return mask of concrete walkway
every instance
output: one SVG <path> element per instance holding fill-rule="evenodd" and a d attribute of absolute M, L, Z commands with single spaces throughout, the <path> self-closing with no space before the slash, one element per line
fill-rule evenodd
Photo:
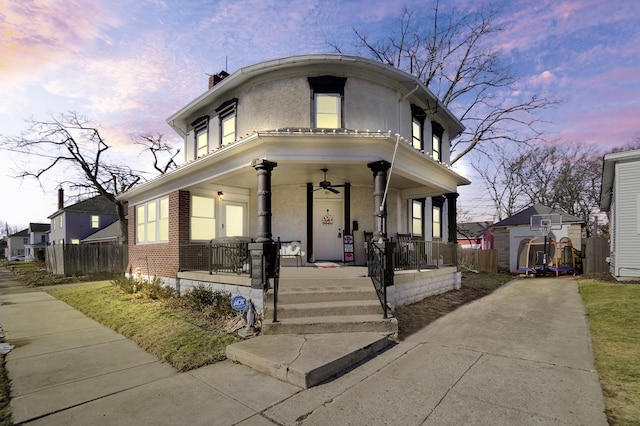
<path fill-rule="evenodd" d="M 0 296 L 0 320 L 8 342 L 17 346 L 7 357 L 6 366 L 12 381 L 12 408 L 15 423 L 56 425 L 165 424 L 267 425 L 272 424 L 302 425 L 350 424 L 355 425 L 400 424 L 404 425 L 519 424 L 607 425 L 602 394 L 593 364 L 588 327 L 574 279 L 531 279 L 513 281 L 491 295 L 458 309 L 360 366 L 316 387 L 304 390 L 229 361 L 180 374 L 118 334 L 93 321 L 43 292 L 3 292 Z M 7 282 L 6 271 L 0 271 L 0 290 Z"/>

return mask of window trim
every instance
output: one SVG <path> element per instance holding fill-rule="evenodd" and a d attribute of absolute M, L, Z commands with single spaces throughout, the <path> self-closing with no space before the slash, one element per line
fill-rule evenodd
<path fill-rule="evenodd" d="M 445 198 L 442 196 L 432 197 L 432 240 L 442 240 L 443 236 L 443 209 Z M 438 229 L 439 233 L 436 234 L 434 225 L 436 224 L 434 212 L 437 210 L 439 213 Z"/>
<path fill-rule="evenodd" d="M 190 199 L 190 213 L 189 217 L 190 229 L 190 233 L 189 237 L 191 241 L 208 241 L 216 237 L 217 233 L 217 224 L 218 216 L 217 212 L 218 206 L 218 201 L 215 196 L 211 195 L 195 194 L 191 194 Z M 202 239 L 194 238 L 194 231 L 196 227 L 194 225 L 194 219 L 207 219 L 212 221 L 213 234 L 211 238 L 206 238 Z M 194 197 L 210 200 L 213 202 L 213 216 L 195 216 L 193 207 L 194 201 Z"/>
<path fill-rule="evenodd" d="M 308 83 L 310 87 L 311 121 L 311 128 L 317 128 L 317 95 L 332 95 L 339 98 L 338 109 L 338 128 L 344 128 L 344 89 L 347 78 L 325 75 L 326 76 L 308 77 Z"/>
<path fill-rule="evenodd" d="M 432 153 L 432 158 L 437 161 L 443 162 L 442 153 L 442 141 L 444 129 L 439 123 L 433 121 L 431 122 L 432 128 L 432 148 L 431 146 Z"/>
<path fill-rule="evenodd" d="M 238 98 L 233 98 L 221 104 L 215 111 L 218 115 L 219 127 L 219 137 L 218 146 L 221 147 L 234 143 L 237 139 L 237 108 Z M 224 123 L 232 118 L 234 119 L 233 128 L 233 132 L 224 133 Z M 232 135 L 233 140 L 225 140 L 227 135 Z"/>
<path fill-rule="evenodd" d="M 135 240 L 137 245 L 148 244 L 169 243 L 169 196 L 163 196 L 135 206 Z M 154 205 L 155 215 L 155 219 L 149 221 L 149 205 Z M 148 228 L 153 223 L 155 236 L 154 240 L 149 240 L 149 235 Z M 163 215 L 162 202 L 166 202 L 166 217 Z M 161 238 L 162 235 L 167 235 L 166 239 Z M 141 210 L 144 217 L 141 218 Z M 142 239 L 139 237 L 143 235 Z"/>
<path fill-rule="evenodd" d="M 418 199 L 414 199 L 410 200 L 411 202 L 411 210 L 410 214 L 411 226 L 411 231 L 412 235 L 419 237 L 423 237 L 425 234 L 425 202 L 425 198 Z M 419 203 L 421 215 L 419 218 L 414 215 L 414 206 Z M 416 233 L 414 223 L 416 220 L 420 220 L 420 233 Z"/>
<path fill-rule="evenodd" d="M 424 125 L 426 117 L 426 113 L 424 109 L 414 104 L 411 104 L 412 120 L 411 124 L 412 126 L 412 146 L 417 149 L 424 151 Z M 419 128 L 419 134 L 417 137 L 414 133 L 414 124 L 417 124 Z M 416 146 L 416 142 L 418 146 Z"/>
<path fill-rule="evenodd" d="M 209 125 L 209 116 L 205 115 L 195 120 L 191 125 L 194 131 L 194 157 L 198 158 L 205 155 L 209 152 L 209 137 L 208 133 Z M 199 138 L 203 135 L 205 136 L 204 141 L 205 143 L 201 146 Z M 201 153 L 200 151 L 204 151 Z"/>

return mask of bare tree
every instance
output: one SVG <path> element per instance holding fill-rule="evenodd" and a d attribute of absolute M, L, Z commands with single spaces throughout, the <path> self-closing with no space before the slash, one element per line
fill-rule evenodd
<path fill-rule="evenodd" d="M 126 245 L 128 238 L 128 230 L 124 203 L 115 198 L 118 193 L 129 190 L 144 179 L 144 173 L 125 165 L 121 165 L 108 158 L 106 154 L 110 147 L 100 133 L 97 127 L 86 118 L 75 112 L 52 116 L 51 120 L 43 121 L 31 120 L 29 127 L 21 136 L 6 138 L 1 143 L 11 146 L 12 150 L 38 156 L 45 161 L 45 166 L 34 170 L 27 164 L 18 177 L 23 178 L 34 178 L 42 184 L 42 180 L 50 171 L 63 169 L 68 179 L 58 184 L 74 188 L 85 194 L 100 195 L 113 203 L 120 221 L 121 231 L 120 241 Z M 165 150 L 159 143 L 158 149 Z"/>
<path fill-rule="evenodd" d="M 141 135 L 132 143 L 143 146 L 143 152 L 149 152 L 153 158 L 153 168 L 161 174 L 164 174 L 173 169 L 177 168 L 176 158 L 180 152 L 180 149 L 175 149 L 169 144 L 163 140 L 163 136 L 162 134 L 156 135 Z"/>
<path fill-rule="evenodd" d="M 382 40 L 373 41 L 365 34 L 354 28 L 359 48 L 363 48 L 373 58 L 403 70 L 417 77 L 437 96 L 441 103 L 454 112 L 467 128 L 463 134 L 451 142 L 451 165 L 474 150 L 483 150 L 489 144 L 505 141 L 527 143 L 540 139 L 541 133 L 537 128 L 540 120 L 536 115 L 538 111 L 555 105 L 557 101 L 537 94 L 512 96 L 517 90 L 518 78 L 514 75 L 510 67 L 503 62 L 497 49 L 491 47 L 492 38 L 503 29 L 494 24 L 499 10 L 492 8 L 482 8 L 475 12 L 463 14 L 454 9 L 444 14 L 440 9 L 440 0 L 435 0 L 433 14 L 426 20 L 419 21 L 413 12 L 405 8 L 399 22 L 399 31 Z M 341 52 L 342 48 L 337 44 L 331 44 L 336 51 Z M 432 105 L 432 109 L 437 109 L 439 105 Z"/>
<path fill-rule="evenodd" d="M 526 197 L 523 197 L 524 191 L 524 184 L 521 178 L 523 165 L 524 149 L 512 154 L 499 147 L 492 154 L 493 160 L 491 163 L 485 162 L 472 162 L 472 166 L 480 177 L 484 185 L 486 192 L 493 203 L 496 220 L 499 221 L 514 214 L 525 206 L 527 202 Z"/>
<path fill-rule="evenodd" d="M 481 178 L 493 202 L 499 220 L 509 216 L 529 205 L 538 203 L 551 207 L 557 207 L 572 215 L 583 219 L 587 227 L 588 236 L 596 230 L 599 205 L 602 168 L 602 155 L 596 148 L 575 143 L 560 145 L 542 145 L 534 148 L 524 147 L 512 156 L 498 151 L 496 164 L 482 167 L 474 166 Z"/>

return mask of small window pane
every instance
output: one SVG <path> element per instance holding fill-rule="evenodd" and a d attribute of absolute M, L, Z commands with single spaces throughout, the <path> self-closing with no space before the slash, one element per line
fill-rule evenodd
<path fill-rule="evenodd" d="M 442 235 L 441 230 L 441 208 L 439 207 L 433 207 L 433 238 L 441 238 Z"/>
<path fill-rule="evenodd" d="M 340 128 L 340 95 L 336 94 L 319 94 L 315 96 L 315 116 L 316 120 L 315 127 L 320 128 Z"/>
<path fill-rule="evenodd" d="M 209 240 L 215 238 L 215 219 L 203 218 L 199 218 L 193 217 L 191 220 L 191 240 Z"/>
<path fill-rule="evenodd" d="M 222 120 L 222 145 L 226 145 L 235 141 L 236 138 L 235 135 L 236 118 L 235 115 L 232 115 L 227 117 Z"/>
<path fill-rule="evenodd" d="M 95 229 L 99 228 L 99 216 L 97 215 L 92 215 L 91 218 L 91 226 L 94 230 Z"/>
<path fill-rule="evenodd" d="M 437 161 L 441 161 L 440 150 L 440 137 L 436 135 L 433 135 L 432 142 L 433 142 L 432 153 L 433 159 Z"/>
<path fill-rule="evenodd" d="M 413 147 L 417 149 L 422 149 L 421 131 L 421 127 L 422 127 L 418 120 L 413 120 L 412 127 L 412 139 Z"/>
<path fill-rule="evenodd" d="M 192 196 L 192 217 L 201 217 L 214 218 L 214 205 L 215 201 L 213 198 L 209 198 L 198 196 Z"/>
<path fill-rule="evenodd" d="M 208 137 L 207 128 L 204 129 L 199 131 L 196 136 L 197 142 L 197 157 L 203 156 L 204 155 L 208 153 Z"/>

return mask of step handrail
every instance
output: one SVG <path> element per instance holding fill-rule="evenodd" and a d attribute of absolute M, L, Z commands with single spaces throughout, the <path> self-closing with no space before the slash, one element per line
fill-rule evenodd
<path fill-rule="evenodd" d="M 368 270 L 368 274 L 371 279 L 383 309 L 383 318 L 387 319 L 388 317 L 387 292 L 385 278 L 386 253 L 383 247 L 379 246 L 374 241 L 368 241 L 368 257 L 367 262 Z"/>
<path fill-rule="evenodd" d="M 273 305 L 274 309 L 272 322 L 275 323 L 279 322 L 277 319 L 277 314 L 278 292 L 279 285 L 280 263 L 280 256 L 276 254 L 275 259 L 275 265 L 273 285 L 273 289 L 274 293 L 273 298 Z M 278 237 L 278 241 L 274 244 L 276 244 L 276 253 L 280 253 L 281 245 L 280 239 Z"/>

